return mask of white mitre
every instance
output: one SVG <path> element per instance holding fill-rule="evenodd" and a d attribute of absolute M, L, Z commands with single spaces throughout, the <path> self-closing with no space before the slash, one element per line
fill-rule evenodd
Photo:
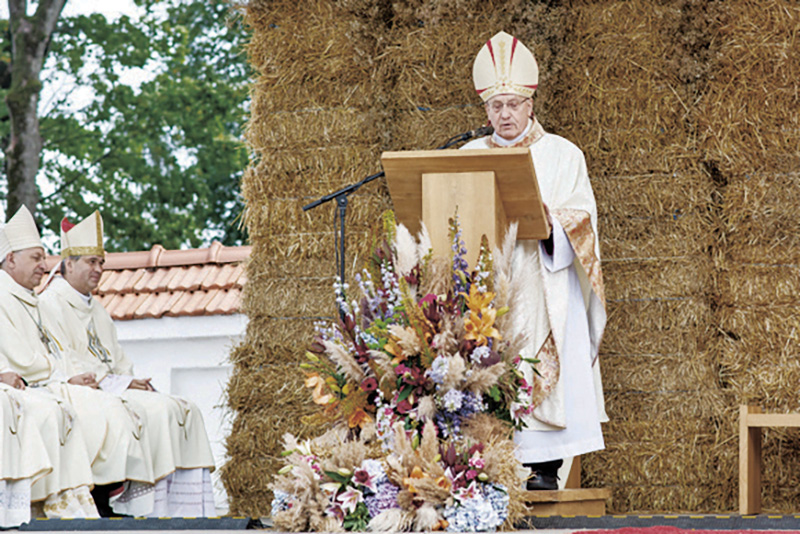
<path fill-rule="evenodd" d="M 533 55 L 525 45 L 512 36 L 501 31 L 488 40 L 478 53 L 473 65 L 473 78 L 475 89 L 484 102 L 499 94 L 515 94 L 526 98 L 531 97 L 538 86 L 538 65 Z"/>
<path fill-rule="evenodd" d="M 94 255 L 101 256 L 105 255 L 103 244 L 103 222 L 100 213 L 96 210 L 89 216 L 78 223 L 73 225 L 65 216 L 61 223 L 61 257 Z"/>
<path fill-rule="evenodd" d="M 44 248 L 37 228 L 33 216 L 23 204 L 16 213 L 0 230 L 0 261 L 4 260 L 8 253 L 36 247 L 40 247 Z"/>

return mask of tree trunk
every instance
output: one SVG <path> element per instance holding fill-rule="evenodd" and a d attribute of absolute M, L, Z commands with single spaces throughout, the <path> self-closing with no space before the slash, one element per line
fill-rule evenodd
<path fill-rule="evenodd" d="M 67 0 L 39 0 L 34 16 L 27 16 L 27 0 L 8 0 L 9 10 L 9 25 L 12 43 L 11 86 L 6 97 L 10 121 L 10 134 L 6 151 L 6 167 L 8 182 L 8 201 L 6 209 L 6 219 L 12 217 L 23 203 L 34 214 L 38 201 L 38 192 L 35 181 L 39 166 L 42 143 L 39 129 L 38 106 L 41 87 L 40 74 L 57 21 Z"/>

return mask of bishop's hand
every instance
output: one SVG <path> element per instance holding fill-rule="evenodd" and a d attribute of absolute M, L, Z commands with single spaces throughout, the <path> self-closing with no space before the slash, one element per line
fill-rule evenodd
<path fill-rule="evenodd" d="M 8 372 L 0 373 L 0 383 L 4 383 L 16 389 L 25 389 L 26 385 L 25 381 L 19 374 L 15 372 L 10 371 Z"/>
<path fill-rule="evenodd" d="M 67 382 L 74 385 L 81 385 L 90 387 L 94 389 L 99 389 L 99 385 L 96 380 L 96 376 L 94 373 L 88 372 L 73 376 Z"/>
<path fill-rule="evenodd" d="M 151 378 L 147 378 L 143 379 L 133 379 L 127 389 L 136 389 L 148 391 L 155 391 L 154 387 L 150 384 Z"/>

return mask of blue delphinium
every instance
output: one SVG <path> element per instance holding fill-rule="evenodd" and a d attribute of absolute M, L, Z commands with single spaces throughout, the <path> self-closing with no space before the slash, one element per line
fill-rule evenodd
<path fill-rule="evenodd" d="M 453 235 L 453 241 L 451 245 L 451 249 L 453 253 L 453 262 L 452 267 L 453 271 L 454 291 L 457 294 L 469 292 L 469 288 L 468 277 L 469 279 L 468 263 L 465 258 L 467 252 L 465 242 L 461 239 L 462 235 L 462 231 L 460 225 L 458 225 L 458 216 L 456 215 L 455 221 L 456 231 Z"/>
<path fill-rule="evenodd" d="M 478 394 L 456 390 L 451 390 L 446 393 L 442 399 L 443 410 L 438 410 L 434 418 L 435 424 L 444 438 L 457 437 L 461 435 L 461 426 L 463 420 L 484 409 L 482 397 Z"/>

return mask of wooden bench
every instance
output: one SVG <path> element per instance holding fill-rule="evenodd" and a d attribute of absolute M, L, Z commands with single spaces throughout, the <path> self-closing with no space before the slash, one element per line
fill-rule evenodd
<path fill-rule="evenodd" d="M 600 516 L 605 515 L 606 500 L 612 495 L 610 489 L 604 488 L 580 488 L 580 456 L 573 458 L 563 490 L 550 490 L 526 491 L 524 499 L 531 509 L 531 515 L 536 516 L 574 515 L 581 516 Z"/>
<path fill-rule="evenodd" d="M 760 407 L 740 405 L 739 436 L 739 508 L 740 514 L 745 515 L 757 514 L 761 512 L 761 471 L 762 467 L 761 428 L 792 427 L 800 427 L 800 413 L 794 414 L 764 414 Z"/>

